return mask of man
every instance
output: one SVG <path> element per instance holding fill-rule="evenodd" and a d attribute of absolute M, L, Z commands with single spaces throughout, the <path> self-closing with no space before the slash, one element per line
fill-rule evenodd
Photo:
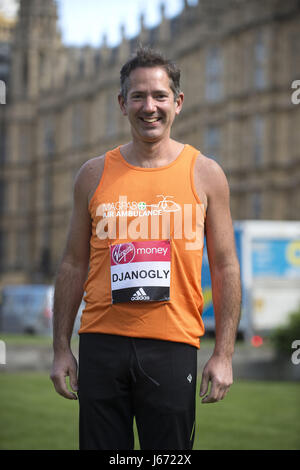
<path fill-rule="evenodd" d="M 216 326 L 216 339 L 214 351 L 203 371 L 200 393 L 203 404 L 223 400 L 232 382 L 232 358 L 240 311 L 240 278 L 229 205 L 229 192 L 227 180 L 219 165 L 194 148 L 171 139 L 170 134 L 172 123 L 183 107 L 184 94 L 180 90 L 180 72 L 177 66 L 153 50 L 141 48 L 121 69 L 121 90 L 118 98 L 121 110 L 131 126 L 132 141 L 89 161 L 82 166 L 75 181 L 73 210 L 66 247 L 56 280 L 54 311 L 54 359 L 51 377 L 57 392 L 70 400 L 79 397 L 80 413 L 80 449 L 133 449 L 132 417 L 136 418 L 141 449 L 192 449 L 195 429 L 195 394 L 197 367 L 197 353 L 204 330 L 202 319 L 201 267 L 204 229 L 206 236 L 211 273 Z M 69 346 L 75 317 L 84 291 L 86 306 L 81 320 L 79 356 L 79 379 L 77 385 L 77 364 Z M 70 379 L 71 392 L 65 383 L 68 375 Z"/>

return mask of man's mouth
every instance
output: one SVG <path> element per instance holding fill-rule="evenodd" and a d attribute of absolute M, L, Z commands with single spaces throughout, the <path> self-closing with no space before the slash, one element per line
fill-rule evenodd
<path fill-rule="evenodd" d="M 152 123 L 156 122 L 162 119 L 159 117 L 155 117 L 157 118 L 140 118 L 143 122 Z"/>

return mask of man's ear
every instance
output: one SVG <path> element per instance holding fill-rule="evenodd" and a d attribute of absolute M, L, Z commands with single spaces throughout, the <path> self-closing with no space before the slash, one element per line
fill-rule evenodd
<path fill-rule="evenodd" d="M 184 93 L 182 92 L 180 92 L 176 100 L 176 110 L 175 112 L 177 116 L 180 112 L 182 108 L 184 99 Z"/>
<path fill-rule="evenodd" d="M 119 92 L 118 99 L 119 105 L 122 112 L 124 116 L 127 116 L 127 112 L 125 99 L 124 98 L 122 94 L 120 93 Z"/>

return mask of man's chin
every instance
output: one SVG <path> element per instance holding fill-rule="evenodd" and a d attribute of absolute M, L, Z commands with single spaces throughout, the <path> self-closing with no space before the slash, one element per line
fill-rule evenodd
<path fill-rule="evenodd" d="M 147 143 L 153 143 L 158 142 L 164 138 L 164 134 L 160 132 L 159 133 L 154 131 L 150 132 L 144 132 L 137 135 L 138 139 L 143 141 Z"/>

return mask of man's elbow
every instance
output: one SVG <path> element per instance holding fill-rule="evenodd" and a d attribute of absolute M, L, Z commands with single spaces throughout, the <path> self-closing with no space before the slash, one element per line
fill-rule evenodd
<path fill-rule="evenodd" d="M 75 273 L 75 272 L 83 277 L 86 277 L 88 269 L 88 258 L 75 256 L 67 255 L 65 255 L 62 259 L 58 270 L 58 274 L 61 272 L 65 272 L 67 271 Z"/>
<path fill-rule="evenodd" d="M 211 270 L 212 277 L 216 276 L 217 277 L 233 277 L 237 279 L 240 279 L 240 265 L 237 257 L 233 255 L 230 259 L 226 258 L 221 259 L 216 262 L 212 263 L 210 268 Z"/>

